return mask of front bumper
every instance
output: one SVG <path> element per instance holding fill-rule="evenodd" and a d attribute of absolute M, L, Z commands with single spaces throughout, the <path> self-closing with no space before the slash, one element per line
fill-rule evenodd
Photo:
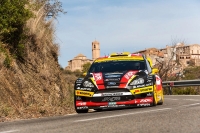
<path fill-rule="evenodd" d="M 96 92 L 96 93 L 90 92 L 84 93 L 79 93 L 83 91 L 78 90 L 77 89 L 75 93 L 76 99 L 75 103 L 76 108 L 80 110 L 83 109 L 100 109 L 111 108 L 115 108 L 120 107 L 118 108 L 127 107 L 137 107 L 152 106 L 153 104 L 153 86 L 149 86 L 144 88 L 139 88 L 131 90 L 125 89 L 119 89 L 115 91 L 108 90 L 100 91 Z M 85 96 L 82 95 L 85 94 Z"/>

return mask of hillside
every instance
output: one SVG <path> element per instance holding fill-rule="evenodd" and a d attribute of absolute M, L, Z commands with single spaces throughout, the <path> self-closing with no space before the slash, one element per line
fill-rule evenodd
<path fill-rule="evenodd" d="M 54 39 L 55 30 L 54 23 L 55 18 L 46 19 L 46 14 L 44 6 L 41 6 L 41 4 L 35 3 L 31 3 L 32 5 L 27 9 L 33 14 L 21 25 L 20 25 L 22 29 L 18 28 L 15 28 L 14 32 L 7 34 L 4 29 L 6 29 L 4 25 L 0 25 L 0 35 L 0 92 L 0 121 L 31 118 L 47 116 L 60 115 L 69 113 L 73 112 L 73 90 L 71 85 L 72 81 L 69 81 L 70 77 L 68 75 L 64 74 L 58 62 L 59 49 L 59 45 L 55 43 L 55 37 Z M 7 36 L 14 34 L 14 40 L 8 41 Z M 25 36 L 17 42 L 17 38 L 19 34 Z M 3 6 L 9 6 L 10 3 L 5 2 Z M 0 13 L 6 13 L 6 11 L 1 8 Z M 24 31 L 19 33 L 19 30 Z M 14 24 L 10 26 L 17 26 Z M 35 4 L 38 6 L 32 6 Z M 16 17 L 14 21 L 17 21 Z"/>

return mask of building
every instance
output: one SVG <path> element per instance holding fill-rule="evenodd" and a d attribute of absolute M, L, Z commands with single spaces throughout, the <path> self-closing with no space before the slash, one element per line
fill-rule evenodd
<path fill-rule="evenodd" d="M 71 60 L 68 61 L 68 66 L 64 69 L 73 71 L 78 70 L 82 70 L 82 66 L 86 63 L 89 63 L 87 62 L 91 63 L 96 59 L 100 57 L 100 44 L 99 42 L 95 40 L 95 41 L 92 42 L 92 59 L 88 59 L 85 55 L 81 54 L 82 53 L 79 54 Z"/>
<path fill-rule="evenodd" d="M 152 65 L 155 65 L 158 59 L 163 58 L 164 54 L 163 52 L 158 49 L 154 48 L 150 48 L 140 51 L 135 52 L 135 53 L 139 53 L 143 54 L 148 57 L 151 58 L 152 62 Z"/>
<path fill-rule="evenodd" d="M 200 66 L 200 45 L 198 44 L 186 45 L 182 43 L 177 43 L 176 45 L 170 46 L 166 45 L 166 48 L 159 49 L 153 48 L 151 48 L 136 52 L 134 53 L 141 53 L 151 58 L 153 66 L 156 65 L 155 67 L 161 66 L 163 71 L 164 70 L 169 71 L 170 75 L 173 75 L 182 73 L 183 69 L 189 66 Z"/>
<path fill-rule="evenodd" d="M 190 65 L 200 66 L 200 45 L 198 44 L 194 44 L 190 45 L 185 45 L 178 47 L 177 48 L 176 54 L 176 58 L 179 59 L 179 60 L 183 67 L 186 67 Z"/>

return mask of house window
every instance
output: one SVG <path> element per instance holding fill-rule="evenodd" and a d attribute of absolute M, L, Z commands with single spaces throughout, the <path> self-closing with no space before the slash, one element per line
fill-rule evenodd
<path fill-rule="evenodd" d="M 186 57 L 186 59 L 190 59 L 190 57 Z"/>
<path fill-rule="evenodd" d="M 94 45 L 94 48 L 96 48 L 96 45 Z"/>
<path fill-rule="evenodd" d="M 184 59 L 183 55 L 182 57 L 181 55 L 180 59 Z"/>

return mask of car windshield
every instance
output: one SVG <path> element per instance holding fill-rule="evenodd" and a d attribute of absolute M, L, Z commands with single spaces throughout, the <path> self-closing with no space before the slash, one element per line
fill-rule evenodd
<path fill-rule="evenodd" d="M 89 73 L 104 72 L 102 73 L 118 72 L 122 72 L 130 70 L 143 70 L 145 69 L 145 65 L 144 60 L 139 61 L 135 61 L 131 60 L 132 61 L 115 61 L 101 62 L 97 62 L 92 64 L 89 70 Z"/>

